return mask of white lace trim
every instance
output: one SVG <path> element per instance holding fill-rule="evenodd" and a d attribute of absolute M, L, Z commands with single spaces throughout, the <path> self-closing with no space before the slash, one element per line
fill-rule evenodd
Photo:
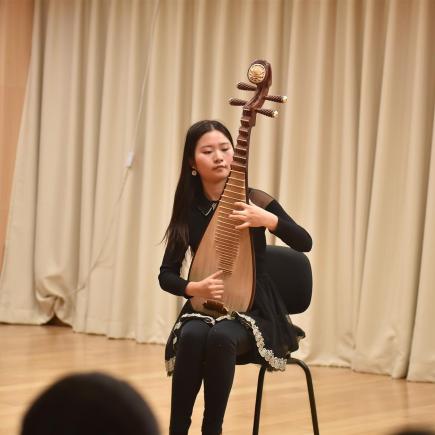
<path fill-rule="evenodd" d="M 249 316 L 239 313 L 234 313 L 244 321 L 243 323 L 251 329 L 253 333 L 260 356 L 273 368 L 281 371 L 285 371 L 287 362 L 287 358 L 280 358 L 274 356 L 274 352 L 270 349 L 266 349 L 264 340 L 263 336 L 261 332 L 256 324 L 255 320 Z"/>
<path fill-rule="evenodd" d="M 219 319 L 214 319 L 213 317 L 201 314 L 202 313 L 198 313 L 194 312 L 196 313 L 189 313 L 182 315 L 180 319 L 195 318 L 200 318 L 206 322 L 212 325 L 216 324 L 214 323 Z M 183 322 L 179 322 L 176 324 L 180 324 Z"/>
<path fill-rule="evenodd" d="M 165 360 L 166 371 L 168 376 L 171 376 L 174 370 L 176 357 L 175 356 L 169 359 L 170 360 Z"/>
<path fill-rule="evenodd" d="M 199 318 L 212 325 L 215 325 L 216 323 L 225 319 L 234 320 L 237 316 L 242 322 L 242 324 L 251 329 L 255 339 L 257 348 L 260 355 L 273 369 L 285 371 L 287 362 L 286 358 L 275 357 L 274 352 L 270 349 L 265 348 L 264 338 L 254 319 L 247 315 L 236 312 L 225 315 L 215 319 L 213 317 L 204 315 L 199 313 L 188 313 L 181 316 L 180 321 L 174 325 L 173 331 L 175 331 L 181 327 L 183 323 L 182 320 L 189 318 Z M 169 377 L 173 372 L 175 364 L 176 356 L 175 356 L 165 361 L 167 373 Z M 175 345 L 178 337 L 174 334 L 173 345 Z"/>

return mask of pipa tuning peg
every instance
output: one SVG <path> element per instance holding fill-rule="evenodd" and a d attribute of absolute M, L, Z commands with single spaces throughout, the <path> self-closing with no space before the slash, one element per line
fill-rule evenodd
<path fill-rule="evenodd" d="M 242 82 L 240 82 L 237 84 L 237 88 L 241 90 L 257 91 L 257 86 Z"/>
<path fill-rule="evenodd" d="M 247 102 L 247 101 L 235 98 L 230 98 L 229 100 L 229 104 L 235 106 L 244 106 Z"/>
<path fill-rule="evenodd" d="M 266 109 L 257 109 L 256 112 L 263 115 L 270 117 L 275 118 L 278 116 L 278 111 L 274 110 Z"/>
<path fill-rule="evenodd" d="M 288 98 L 286 97 L 288 96 L 281 96 L 269 95 L 265 97 L 265 100 L 267 100 L 280 103 L 286 103 Z"/>

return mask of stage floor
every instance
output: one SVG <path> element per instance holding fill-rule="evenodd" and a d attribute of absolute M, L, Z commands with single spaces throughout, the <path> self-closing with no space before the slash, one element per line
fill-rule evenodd
<path fill-rule="evenodd" d="M 131 340 L 112 340 L 105 337 L 74 333 L 69 327 L 53 326 L 21 326 L 0 324 L 0 435 L 18 435 L 21 416 L 33 398 L 43 389 L 57 378 L 71 372 L 84 371 L 102 371 L 126 379 L 145 396 L 158 418 L 163 434 L 167 433 L 169 414 L 171 382 L 164 371 L 163 346 L 139 344 Z M 385 376 L 355 373 L 348 369 L 317 367 L 312 367 L 321 435 L 351 435 L 355 434 L 386 435 L 406 424 L 426 424 L 435 429 L 435 384 L 406 382 Z M 261 435 L 312 434 L 309 408 L 303 372 L 298 366 L 290 366 L 285 373 L 266 374 L 260 430 Z M 228 435 L 246 435 L 251 433 L 258 367 L 251 366 L 238 366 L 225 420 L 223 434 Z M 200 391 L 193 419 L 191 434 L 200 434 L 200 421 L 202 410 L 202 394 Z"/>

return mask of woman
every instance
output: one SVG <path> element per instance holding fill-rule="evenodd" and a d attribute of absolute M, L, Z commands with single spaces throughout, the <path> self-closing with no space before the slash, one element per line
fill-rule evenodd
<path fill-rule="evenodd" d="M 166 349 L 166 361 L 168 374 L 173 376 L 170 427 L 170 435 L 188 434 L 193 406 L 202 382 L 204 382 L 204 396 L 205 406 L 202 425 L 202 434 L 213 435 L 221 433 L 224 415 L 234 376 L 236 360 L 260 355 L 267 361 L 271 369 L 285 370 L 286 354 L 297 349 L 297 339 L 279 295 L 270 279 L 264 271 L 265 227 L 297 251 L 310 251 L 312 244 L 310 235 L 293 221 L 273 198 L 259 190 L 249 189 L 250 204 L 239 203 L 231 216 L 241 223 L 235 227 L 240 229 L 249 227 L 253 238 L 256 266 L 256 290 L 252 309 L 246 313 L 237 313 L 217 319 L 194 312 L 188 301 L 184 306 L 169 338 Z M 204 120 L 192 125 L 187 133 L 180 176 L 175 195 L 172 215 L 165 237 L 167 246 L 160 270 L 159 281 L 162 288 L 170 293 L 188 298 L 195 296 L 218 300 L 222 298 L 224 288 L 220 270 L 198 282 L 188 281 L 180 277 L 180 269 L 186 252 L 189 247 L 195 252 L 211 218 L 229 175 L 234 152 L 232 138 L 226 127 L 217 121 Z"/>

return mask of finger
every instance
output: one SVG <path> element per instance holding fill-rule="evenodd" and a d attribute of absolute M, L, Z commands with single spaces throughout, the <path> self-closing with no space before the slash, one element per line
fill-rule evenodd
<path fill-rule="evenodd" d="M 237 214 L 232 214 L 228 216 L 231 218 L 241 220 L 246 220 L 247 217 L 245 215 L 239 214 L 235 215 Z"/>
<path fill-rule="evenodd" d="M 244 202 L 240 201 L 237 201 L 233 204 L 236 206 L 243 208 L 243 209 L 249 205 Z"/>
<path fill-rule="evenodd" d="M 250 227 L 250 223 L 248 222 L 246 222 L 240 225 L 236 226 L 235 225 L 235 229 L 241 230 L 242 229 L 248 228 Z"/>
<path fill-rule="evenodd" d="M 245 207 L 241 208 L 234 208 L 232 212 L 236 214 L 247 214 L 245 213 L 249 212 L 249 208 L 250 206 L 246 204 L 242 203 L 239 204 L 245 204 Z"/>
<path fill-rule="evenodd" d="M 211 297 L 215 299 L 222 299 L 223 297 L 223 292 L 218 293 L 216 292 L 211 292 Z"/>
<path fill-rule="evenodd" d="M 249 205 L 244 202 L 238 201 L 234 203 L 234 206 L 239 208 L 240 212 L 241 211 L 245 210 L 248 206 Z"/>
<path fill-rule="evenodd" d="M 209 289 L 215 291 L 215 290 L 219 291 L 223 291 L 224 290 L 224 286 L 222 285 L 211 285 L 210 284 Z"/>
<path fill-rule="evenodd" d="M 224 272 L 221 270 L 219 270 L 217 271 L 211 275 L 210 274 L 209 278 L 213 279 L 218 276 L 219 276 Z"/>

